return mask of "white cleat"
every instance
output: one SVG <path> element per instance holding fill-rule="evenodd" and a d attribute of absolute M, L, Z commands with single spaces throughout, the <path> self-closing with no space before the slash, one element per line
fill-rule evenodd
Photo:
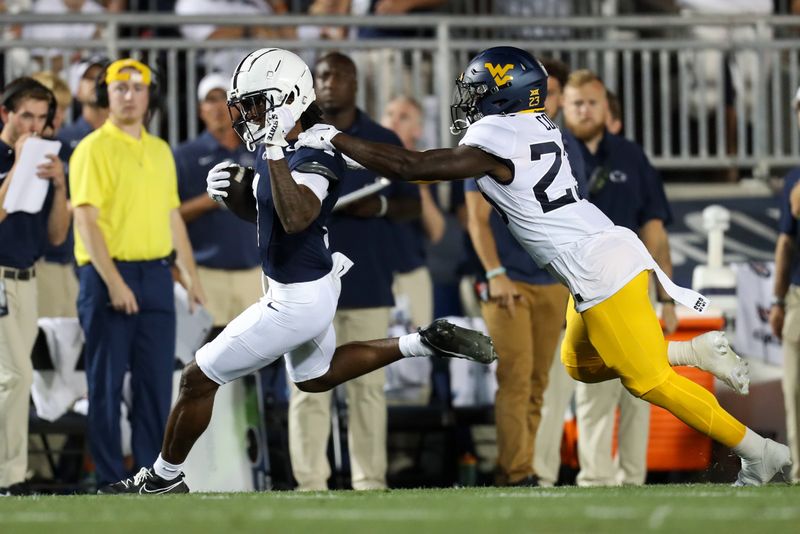
<path fill-rule="evenodd" d="M 748 395 L 750 380 L 748 362 L 739 357 L 730 347 L 725 333 L 720 331 L 711 331 L 691 339 L 692 348 L 699 361 L 698 367 L 711 373 L 725 383 L 740 395 Z"/>
<path fill-rule="evenodd" d="M 786 483 L 791 481 L 790 473 L 792 464 L 789 448 L 785 445 L 776 442 L 770 439 L 764 439 L 764 443 L 761 458 L 751 460 L 741 459 L 741 469 L 733 486 L 760 486 L 769 483 L 776 474 L 780 473 Z"/>

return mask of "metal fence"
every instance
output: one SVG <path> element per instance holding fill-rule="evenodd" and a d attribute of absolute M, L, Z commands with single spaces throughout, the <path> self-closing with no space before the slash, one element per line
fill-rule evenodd
<path fill-rule="evenodd" d="M 511 44 L 531 50 L 537 55 L 561 58 L 573 68 L 591 68 L 621 97 L 625 135 L 642 144 L 657 167 L 695 169 L 747 167 L 766 174 L 773 167 L 786 167 L 800 162 L 800 140 L 791 101 L 800 82 L 798 67 L 800 44 L 800 17 L 776 16 L 692 17 L 671 16 L 538 18 L 446 16 L 364 17 L 320 17 L 286 16 L 262 18 L 123 14 L 83 16 L 0 16 L 1 25 L 97 23 L 103 30 L 103 38 L 74 41 L 2 41 L 5 80 L 27 71 L 71 63 L 80 53 L 101 52 L 113 57 L 131 55 L 159 67 L 166 105 L 154 128 L 173 145 L 197 133 L 196 84 L 208 69 L 232 68 L 236 60 L 250 50 L 267 45 L 295 50 L 311 63 L 321 53 L 335 49 L 351 54 L 359 66 L 359 105 L 376 116 L 389 98 L 402 92 L 423 101 L 432 132 L 430 143 L 446 147 L 456 142 L 449 132 L 449 106 L 454 78 L 474 53 L 488 46 Z M 180 37 L 177 27 L 200 24 L 302 28 L 301 38 L 264 40 L 226 40 L 194 41 Z M 314 36 L 316 29 L 327 26 L 378 27 L 414 34 L 380 39 L 325 40 Z M 143 28 L 152 28 L 153 39 L 130 35 Z"/>

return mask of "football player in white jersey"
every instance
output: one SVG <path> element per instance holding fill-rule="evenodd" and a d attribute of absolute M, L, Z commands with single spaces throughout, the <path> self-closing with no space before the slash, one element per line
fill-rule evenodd
<path fill-rule="evenodd" d="M 321 123 L 300 134 L 298 145 L 327 150 L 336 149 L 366 167 L 392 179 L 408 181 L 459 180 L 478 176 L 477 185 L 530 256 L 569 288 L 571 297 L 561 358 L 571 377 L 582 382 L 595 382 L 619 378 L 630 393 L 666 409 L 693 428 L 730 447 L 743 459 L 736 485 L 760 485 L 769 482 L 777 472 L 787 476 L 791 462 L 788 448 L 753 432 L 722 409 L 714 396 L 706 389 L 674 372 L 670 365 L 693 365 L 709 371 L 739 392 L 746 393 L 749 382 L 746 365 L 730 349 L 720 333 L 707 333 L 689 342 L 667 343 L 648 296 L 649 271 L 654 271 L 665 290 L 678 302 L 702 312 L 709 303 L 701 294 L 675 285 L 659 268 L 634 232 L 614 225 L 598 208 L 579 197 L 558 128 L 542 111 L 546 95 L 547 72 L 532 55 L 515 47 L 496 47 L 485 50 L 472 59 L 456 82 L 453 107 L 453 131 L 467 130 L 457 148 L 416 152 L 352 137 Z"/>

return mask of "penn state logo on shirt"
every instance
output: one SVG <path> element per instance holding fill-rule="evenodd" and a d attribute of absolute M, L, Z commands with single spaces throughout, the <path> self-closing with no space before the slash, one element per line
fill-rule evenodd
<path fill-rule="evenodd" d="M 204 166 L 209 164 L 210 163 L 215 159 L 215 155 L 206 155 L 208 156 L 203 156 L 198 159 L 197 161 L 200 166 Z"/>
<path fill-rule="evenodd" d="M 627 182 L 628 178 L 627 174 L 620 170 L 612 170 L 609 174 L 609 180 L 613 183 L 623 183 Z"/>

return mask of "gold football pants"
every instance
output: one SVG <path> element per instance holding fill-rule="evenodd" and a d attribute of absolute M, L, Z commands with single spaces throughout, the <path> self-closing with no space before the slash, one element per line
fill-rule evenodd
<path fill-rule="evenodd" d="M 571 297 L 567 310 L 567 326 L 561 356 L 568 373 L 576 380 L 591 383 L 618 378 L 632 394 L 667 410 L 693 428 L 730 447 L 737 445 L 744 436 L 745 426 L 721 408 L 714 395 L 701 386 L 675 373 L 670 366 L 667 354 L 667 346 L 661 327 L 648 297 L 648 271 L 643 271 L 610 298 L 581 313 L 576 312 Z"/>

